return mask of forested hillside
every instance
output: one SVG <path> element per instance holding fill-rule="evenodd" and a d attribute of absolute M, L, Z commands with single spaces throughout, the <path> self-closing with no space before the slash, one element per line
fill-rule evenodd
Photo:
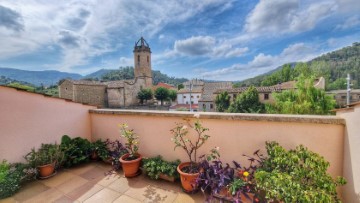
<path fill-rule="evenodd" d="M 102 81 L 122 80 L 125 79 L 133 79 L 134 77 L 134 68 L 132 67 L 126 66 L 128 67 L 121 67 L 117 70 L 113 70 L 104 74 L 101 78 L 98 78 Z M 153 77 L 153 84 L 155 85 L 159 83 L 160 82 L 162 82 L 175 85 L 175 86 L 188 80 L 185 78 L 180 78 L 170 77 L 165 74 L 164 74 L 159 71 L 153 71 L 155 70 L 152 71 Z"/>
<path fill-rule="evenodd" d="M 356 89 L 360 88 L 360 43 L 353 43 L 353 45 L 325 54 L 306 63 L 298 63 L 286 64 L 275 71 L 236 83 L 235 86 L 247 86 L 251 85 L 260 86 L 269 86 L 295 79 L 302 72 L 308 75 L 312 75 L 316 77 L 323 76 L 326 80 L 326 89 L 329 90 L 342 89 L 346 88 L 346 79 L 348 72 L 352 79 L 351 83 L 353 84 L 352 88 Z"/>

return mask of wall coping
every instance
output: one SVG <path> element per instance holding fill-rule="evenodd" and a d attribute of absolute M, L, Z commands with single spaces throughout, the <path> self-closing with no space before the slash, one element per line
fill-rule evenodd
<path fill-rule="evenodd" d="M 335 116 L 329 116 L 307 115 L 291 115 L 269 114 L 258 114 L 236 113 L 230 113 L 208 112 L 183 112 L 179 111 L 175 112 L 171 111 L 164 111 L 142 110 L 138 110 L 100 109 L 91 109 L 88 111 L 92 114 L 120 115 L 129 115 L 152 116 L 169 117 L 192 118 L 196 117 L 204 119 L 212 119 L 233 120 L 256 121 L 279 122 L 290 122 L 305 123 L 326 124 L 341 125 L 345 125 L 345 119 Z"/>

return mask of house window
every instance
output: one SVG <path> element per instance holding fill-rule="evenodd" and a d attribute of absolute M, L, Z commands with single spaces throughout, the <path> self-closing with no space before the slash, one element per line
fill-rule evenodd
<path fill-rule="evenodd" d="M 191 100 L 191 104 L 194 104 L 193 100 L 192 102 Z"/>
<path fill-rule="evenodd" d="M 194 98 L 192 95 L 191 98 Z"/>
<path fill-rule="evenodd" d="M 206 104 L 201 105 L 203 106 L 203 109 L 206 109 Z"/>
<path fill-rule="evenodd" d="M 68 88 L 65 88 L 65 90 L 68 90 Z"/>
<path fill-rule="evenodd" d="M 268 100 L 269 98 L 269 94 L 264 94 L 264 100 Z"/>
<path fill-rule="evenodd" d="M 186 99 L 186 96 L 183 96 L 184 99 Z"/>
<path fill-rule="evenodd" d="M 357 97 L 360 99 L 360 96 Z"/>
<path fill-rule="evenodd" d="M 341 99 L 346 99 L 346 96 L 341 96 Z"/>
<path fill-rule="evenodd" d="M 213 109 L 213 104 L 210 104 L 210 109 Z"/>
<path fill-rule="evenodd" d="M 199 98 L 199 95 L 197 95 L 197 98 Z"/>
<path fill-rule="evenodd" d="M 186 101 L 186 104 L 188 104 L 188 101 Z"/>

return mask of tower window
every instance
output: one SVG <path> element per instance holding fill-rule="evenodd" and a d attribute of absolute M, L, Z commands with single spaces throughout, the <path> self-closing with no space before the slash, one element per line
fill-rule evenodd
<path fill-rule="evenodd" d="M 147 61 L 149 64 L 149 56 L 147 56 Z"/>
<path fill-rule="evenodd" d="M 138 63 L 140 63 L 140 56 L 139 54 L 137 59 Z"/>
<path fill-rule="evenodd" d="M 264 100 L 268 100 L 269 98 L 269 94 L 264 94 Z"/>

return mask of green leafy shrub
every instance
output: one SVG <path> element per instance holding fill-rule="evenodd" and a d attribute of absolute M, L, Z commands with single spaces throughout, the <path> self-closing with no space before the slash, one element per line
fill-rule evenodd
<path fill-rule="evenodd" d="M 103 160 L 105 160 L 109 158 L 110 157 L 110 153 L 107 147 L 107 145 L 106 141 L 101 141 L 103 140 L 99 139 L 98 140 L 90 144 L 90 148 L 91 152 L 96 152 L 99 157 Z"/>
<path fill-rule="evenodd" d="M 179 178 L 179 175 L 177 171 L 177 167 L 180 163 L 180 160 L 178 160 L 170 162 L 163 160 L 161 156 L 156 156 L 158 157 L 148 158 L 143 158 L 143 167 L 145 170 L 147 175 L 152 179 L 158 179 L 161 173 L 171 177 L 174 177 L 175 179 Z"/>
<path fill-rule="evenodd" d="M 60 146 L 55 143 L 56 144 L 42 144 L 40 148 L 37 150 L 34 149 L 36 148 L 32 148 L 31 152 L 30 152 L 24 157 L 28 162 L 31 167 L 35 168 L 38 166 L 40 166 L 54 163 L 57 165 L 61 165 L 62 162 L 64 157 L 64 154 L 61 149 Z"/>
<path fill-rule="evenodd" d="M 78 164 L 87 162 L 90 160 L 91 148 L 91 143 L 86 139 L 85 139 L 78 137 L 71 139 L 68 135 L 64 135 L 61 140 L 61 148 L 64 153 L 64 166 L 69 167 Z"/>
<path fill-rule="evenodd" d="M 0 164 L 0 199 L 6 198 L 11 196 L 17 192 L 20 188 L 22 182 L 33 177 L 35 173 L 34 172 L 28 165 L 21 163 L 10 164 L 5 160 L 3 160 Z"/>
<path fill-rule="evenodd" d="M 255 174 L 257 189 L 265 192 L 265 198 L 270 201 L 275 200 L 286 202 L 341 202 L 337 195 L 336 188 L 338 186 L 346 184 L 346 180 L 340 176 L 335 180 L 326 172 L 330 164 L 324 158 L 301 145 L 292 150 L 287 151 L 276 142 L 267 142 L 266 146 L 268 157 L 264 159 L 260 167 Z"/>

